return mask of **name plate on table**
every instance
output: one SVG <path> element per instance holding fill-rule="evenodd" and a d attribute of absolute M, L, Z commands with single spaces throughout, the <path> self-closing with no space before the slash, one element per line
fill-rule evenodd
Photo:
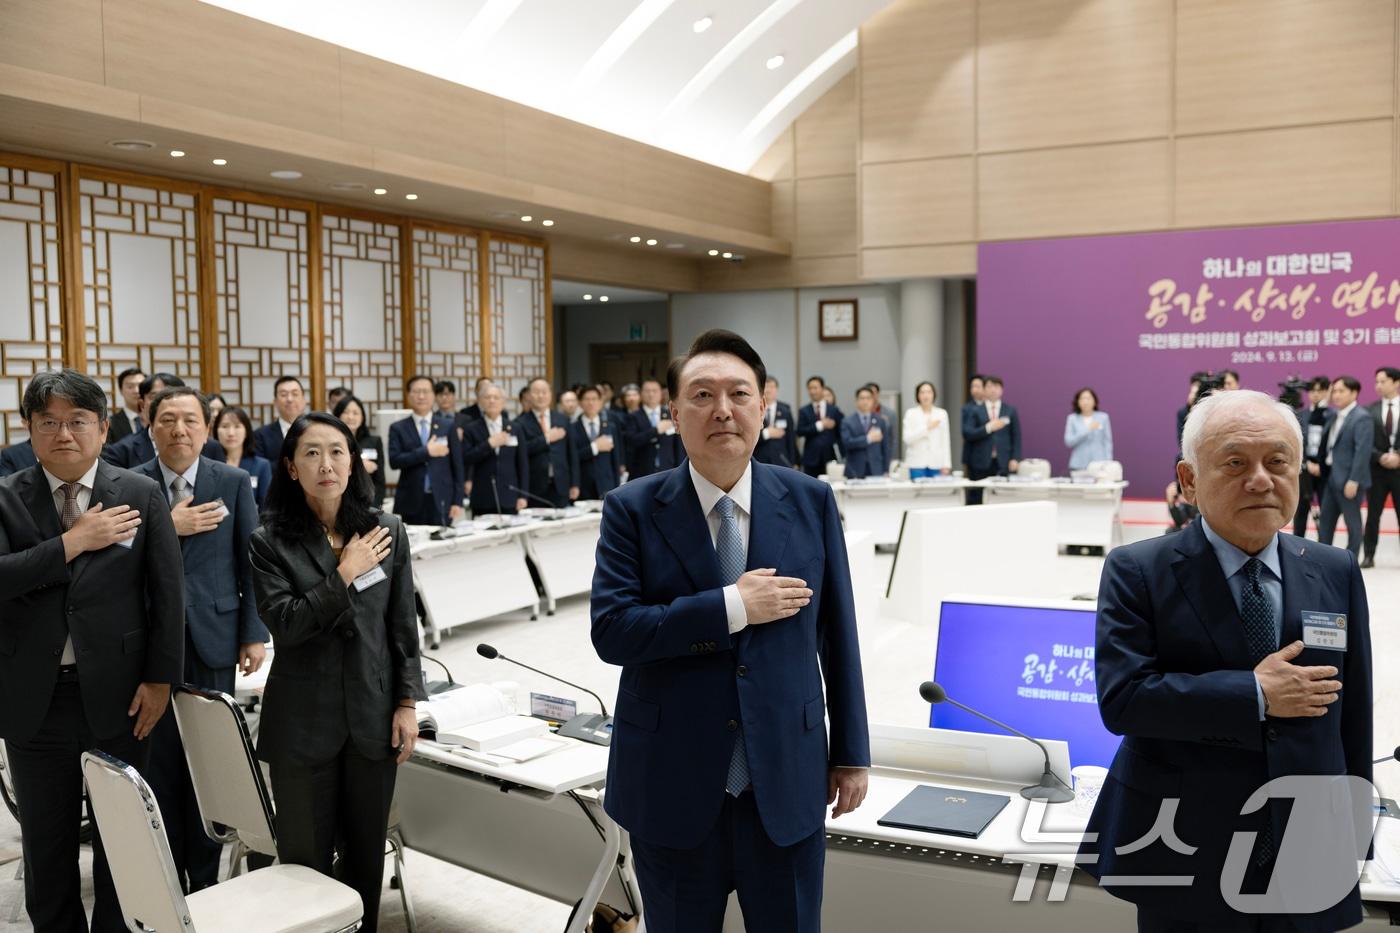
<path fill-rule="evenodd" d="M 907 794 L 903 800 L 876 822 L 880 826 L 952 835 L 967 838 L 978 838 L 992 820 L 1010 802 L 1007 796 L 929 785 L 920 785 Z"/>

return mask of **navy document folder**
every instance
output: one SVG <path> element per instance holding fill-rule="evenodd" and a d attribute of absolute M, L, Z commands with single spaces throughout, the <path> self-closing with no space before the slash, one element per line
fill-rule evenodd
<path fill-rule="evenodd" d="M 946 834 L 969 838 L 977 838 L 991 821 L 1009 802 L 1008 796 L 928 785 L 920 785 L 907 794 L 903 800 L 876 822 L 881 826 Z"/>

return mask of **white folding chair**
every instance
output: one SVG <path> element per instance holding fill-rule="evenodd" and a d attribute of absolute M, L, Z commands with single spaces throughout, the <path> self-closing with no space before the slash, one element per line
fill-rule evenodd
<path fill-rule="evenodd" d="M 233 845 L 230 861 L 230 878 L 237 876 L 249 851 L 277 857 L 274 809 L 241 707 L 227 694 L 184 685 L 175 689 L 173 704 L 202 820 L 211 839 Z M 404 872 L 404 846 L 398 826 L 397 807 L 391 808 L 387 841 L 392 850 L 395 886 L 399 891 L 409 933 L 416 931 L 416 919 Z"/>
<path fill-rule="evenodd" d="M 350 933 L 362 927 L 363 906 L 359 894 L 347 886 L 302 865 L 273 865 L 186 896 L 182 894 L 154 793 L 134 768 L 105 753 L 95 750 L 82 755 L 82 767 L 90 803 L 108 852 L 119 854 L 108 862 L 125 923 L 130 930 L 157 933 L 240 933 L 251 929 L 267 933 Z"/>

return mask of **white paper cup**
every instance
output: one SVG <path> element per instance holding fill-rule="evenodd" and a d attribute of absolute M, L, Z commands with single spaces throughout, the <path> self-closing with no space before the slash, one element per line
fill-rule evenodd
<path fill-rule="evenodd" d="M 1070 770 L 1074 788 L 1073 810 L 1087 817 L 1094 807 L 1108 772 L 1104 767 L 1092 765 L 1080 765 Z"/>

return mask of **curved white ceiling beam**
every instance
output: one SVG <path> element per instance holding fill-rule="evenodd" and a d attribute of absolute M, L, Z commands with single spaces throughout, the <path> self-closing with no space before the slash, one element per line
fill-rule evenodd
<path fill-rule="evenodd" d="M 679 115 L 691 104 L 755 42 L 794 9 L 801 4 L 802 0 L 776 0 L 750 22 L 693 76 L 681 90 L 663 109 L 656 119 L 658 125 L 663 124 L 671 117 Z"/>
<path fill-rule="evenodd" d="M 570 90 L 570 97 L 575 100 L 592 88 L 676 0 L 642 0 L 599 47 L 584 65 L 575 79 Z"/>
<path fill-rule="evenodd" d="M 463 30 L 452 45 L 453 53 L 458 54 L 479 51 L 484 48 L 514 14 L 522 4 L 524 0 L 488 0 Z"/>
<path fill-rule="evenodd" d="M 763 130 L 770 127 L 781 114 L 824 74 L 857 49 L 858 39 L 858 30 L 852 30 L 824 52 L 765 104 L 738 135 L 736 142 L 742 147 L 760 136 Z M 779 129 L 785 128 L 789 119 Z"/>

